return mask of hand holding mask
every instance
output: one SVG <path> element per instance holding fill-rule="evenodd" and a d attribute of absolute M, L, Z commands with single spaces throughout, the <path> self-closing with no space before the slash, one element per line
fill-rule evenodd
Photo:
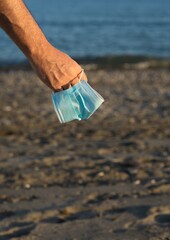
<path fill-rule="evenodd" d="M 70 88 L 67 89 L 59 92 L 53 93 L 52 94 L 52 99 L 54 107 L 55 110 L 59 119 L 60 123 L 63 123 L 71 121 L 76 119 L 79 120 L 88 119 L 99 107 L 104 101 L 104 100 L 101 95 L 92 88 L 85 80 L 81 80 L 81 81 Z M 80 80 L 82 75 L 81 73 Z M 83 69 L 82 72 L 83 74 Z"/>

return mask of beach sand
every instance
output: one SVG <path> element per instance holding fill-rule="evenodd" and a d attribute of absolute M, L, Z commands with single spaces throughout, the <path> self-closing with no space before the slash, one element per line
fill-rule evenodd
<path fill-rule="evenodd" d="M 170 240 L 170 104 L 170 71 L 166 69 L 135 69 L 127 70 L 97 69 L 92 63 L 84 66 L 91 85 L 105 98 L 105 102 L 97 112 L 87 121 L 77 121 L 66 124 L 59 124 L 57 117 L 53 109 L 50 92 L 38 79 L 31 70 L 9 70 L 0 72 L 0 213 L 0 240 L 123 240 Z"/>

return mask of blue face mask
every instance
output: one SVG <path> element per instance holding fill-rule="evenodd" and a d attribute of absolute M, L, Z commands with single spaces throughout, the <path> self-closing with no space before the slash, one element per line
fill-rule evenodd
<path fill-rule="evenodd" d="M 59 92 L 53 93 L 52 94 L 52 99 L 54 107 L 60 122 L 63 123 L 71 121 L 77 119 L 77 120 L 88 119 L 99 107 L 104 101 L 104 100 L 101 95 L 94 90 L 85 80 L 81 80 L 81 81 L 70 88 Z"/>

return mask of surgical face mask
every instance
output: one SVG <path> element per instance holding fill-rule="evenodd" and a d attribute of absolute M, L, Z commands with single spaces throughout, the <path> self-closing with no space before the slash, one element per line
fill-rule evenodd
<path fill-rule="evenodd" d="M 85 80 L 81 80 L 81 81 L 70 88 L 59 92 L 53 93 L 52 94 L 52 99 L 54 107 L 60 122 L 63 123 L 71 121 L 77 119 L 77 120 L 88 119 L 99 107 L 104 101 L 104 100 L 101 95 L 92 88 Z"/>

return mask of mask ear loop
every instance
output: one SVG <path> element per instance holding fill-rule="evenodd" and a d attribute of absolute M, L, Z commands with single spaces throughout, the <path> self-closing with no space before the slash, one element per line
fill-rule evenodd
<path fill-rule="evenodd" d="M 79 77 L 79 83 L 80 83 L 82 76 L 84 72 L 84 69 L 82 69 Z"/>

